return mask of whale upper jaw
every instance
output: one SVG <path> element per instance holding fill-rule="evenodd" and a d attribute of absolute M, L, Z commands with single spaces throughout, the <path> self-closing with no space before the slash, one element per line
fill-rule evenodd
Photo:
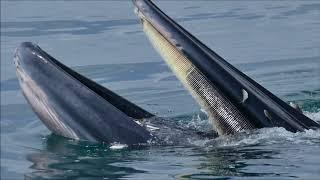
<path fill-rule="evenodd" d="M 30 105 L 39 118 L 53 133 L 70 138 L 111 143 L 115 142 L 127 144 L 136 144 L 148 142 L 152 137 L 149 131 L 135 122 L 136 120 L 153 117 L 154 115 L 148 112 L 100 85 L 88 79 L 65 66 L 45 52 L 41 48 L 34 44 L 29 42 L 23 42 L 16 50 L 14 56 L 14 62 L 19 83 L 23 94 Z"/>
<path fill-rule="evenodd" d="M 214 127 L 220 135 L 233 133 L 248 129 L 279 126 L 293 132 L 309 129 L 320 128 L 320 125 L 307 117 L 297 110 L 293 108 L 230 64 L 220 56 L 209 48 L 178 24 L 161 10 L 154 3 L 149 0 L 133 0 L 138 15 L 141 21 L 144 31 L 152 44 L 178 78 L 185 86 L 200 105 L 207 113 L 213 122 Z"/>

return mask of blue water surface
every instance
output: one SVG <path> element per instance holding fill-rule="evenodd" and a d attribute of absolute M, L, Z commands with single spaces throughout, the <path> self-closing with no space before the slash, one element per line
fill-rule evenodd
<path fill-rule="evenodd" d="M 22 1 L 10 0 L 1 2 L 1 179 L 120 179 L 297 179 L 317 179 L 320 175 L 320 131 L 311 130 L 299 133 L 291 133 L 281 128 L 269 128 L 213 139 L 190 139 L 181 137 L 174 143 L 134 148 L 130 147 L 114 148 L 106 144 L 94 144 L 87 142 L 79 142 L 52 135 L 31 110 L 20 91 L 12 59 L 15 48 L 23 41 L 33 41 L 62 62 L 155 114 L 174 120 L 181 124 L 201 130 L 210 125 L 198 106 L 149 43 L 134 12 L 131 1 L 48 1 Z M 231 63 L 285 101 L 298 103 L 308 117 L 320 122 L 320 1 L 224 1 L 158 0 L 157 5 L 193 34 Z M 168 141 L 175 135 L 168 133 Z"/>

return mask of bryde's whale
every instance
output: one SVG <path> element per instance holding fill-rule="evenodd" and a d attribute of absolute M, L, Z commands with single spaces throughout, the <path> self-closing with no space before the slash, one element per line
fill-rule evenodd
<path fill-rule="evenodd" d="M 30 42 L 24 42 L 17 48 L 14 57 L 14 62 L 16 66 L 16 71 L 23 94 L 41 121 L 55 134 L 69 138 L 110 143 L 116 142 L 130 145 L 144 143 L 160 139 L 167 139 L 166 133 L 170 132 L 177 137 L 213 136 L 213 134 L 204 132 L 187 131 L 175 124 L 158 117 L 102 86 L 74 71 L 57 60 L 44 51 L 38 46 Z M 172 70 L 200 105 L 207 113 L 215 131 L 220 135 L 230 134 L 244 130 L 267 127 L 282 127 L 293 132 L 320 127 L 320 125 L 302 114 L 299 110 L 293 108 L 231 65 L 221 57 L 198 40 L 165 14 L 149 0 L 133 0 L 145 32 L 154 46 L 163 57 Z"/>
<path fill-rule="evenodd" d="M 174 73 L 208 115 L 215 129 L 219 135 L 230 134 L 244 130 L 267 127 L 283 127 L 289 131 L 295 132 L 307 129 L 319 128 L 320 125 L 307 117 L 297 110 L 293 108 L 237 69 L 201 42 L 158 8 L 154 3 L 149 0 L 133 0 L 135 7 L 135 11 L 139 17 L 145 33 L 154 47 L 163 58 Z"/>

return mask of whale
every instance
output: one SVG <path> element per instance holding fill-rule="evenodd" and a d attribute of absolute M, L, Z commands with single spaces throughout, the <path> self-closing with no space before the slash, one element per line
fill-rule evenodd
<path fill-rule="evenodd" d="M 14 62 L 18 79 L 23 95 L 37 116 L 50 131 L 57 135 L 78 140 L 86 140 L 94 142 L 118 143 L 130 145 L 150 143 L 161 140 L 168 140 L 168 134 L 174 134 L 169 142 L 180 143 L 182 138 L 188 141 L 193 137 L 215 137 L 215 133 L 205 132 L 199 132 L 181 127 L 177 123 L 164 118 L 158 117 L 103 86 L 76 72 L 53 57 L 32 42 L 23 42 L 16 49 L 14 55 Z M 164 59 L 170 68 L 206 113 L 213 126 L 213 131 L 220 135 L 232 134 L 246 130 L 269 127 L 282 127 L 291 132 L 303 131 L 307 129 L 318 129 L 320 125 L 304 115 L 298 107 L 294 108 L 274 95 L 266 89 L 237 69 L 187 31 L 159 9 L 154 3 L 148 0 L 132 0 L 145 33 L 154 47 Z"/>
<path fill-rule="evenodd" d="M 51 56 L 36 44 L 31 42 L 23 42 L 16 48 L 13 59 L 16 69 L 17 76 L 22 93 L 32 109 L 45 126 L 55 135 L 61 136 L 70 139 L 100 143 L 104 143 L 108 145 L 117 144 L 136 146 L 151 144 L 155 144 L 159 145 L 166 144 L 187 144 L 192 139 L 206 138 L 215 137 L 216 133 L 208 131 L 200 131 L 187 126 L 183 127 L 172 118 L 159 117 L 138 106 L 107 88 L 82 75 Z"/>
<path fill-rule="evenodd" d="M 292 107 L 252 79 L 236 68 L 190 33 L 166 14 L 150 0 L 133 0 L 135 11 L 142 25 L 144 32 L 153 46 L 176 76 L 208 116 L 213 125 L 213 129 L 220 135 L 231 134 L 251 129 L 273 127 L 282 127 L 289 131 L 294 132 L 303 131 L 309 129 L 316 129 L 320 127 L 318 123 L 305 116 L 299 109 Z"/>
<path fill-rule="evenodd" d="M 23 95 L 33 110 L 46 127 L 55 134 L 69 138 L 97 142 L 131 144 L 146 143 L 153 138 L 149 129 L 139 123 L 142 119 L 154 117 L 154 115 L 106 88 L 85 77 L 66 66 L 48 54 L 37 45 L 31 42 L 24 42 L 19 45 L 14 54 L 14 63 L 16 67 L 16 72 Z"/>

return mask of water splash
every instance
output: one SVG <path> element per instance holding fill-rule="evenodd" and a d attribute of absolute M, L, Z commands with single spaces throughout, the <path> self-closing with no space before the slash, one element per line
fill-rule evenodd
<path fill-rule="evenodd" d="M 116 143 L 112 143 L 110 147 L 108 147 L 112 150 L 119 150 L 124 149 L 128 147 L 128 145 L 124 144 Z"/>
<path fill-rule="evenodd" d="M 227 147 L 240 146 L 267 145 L 281 144 L 285 143 L 294 144 L 300 144 L 309 145 L 320 144 L 320 130 L 307 130 L 303 132 L 292 133 L 280 127 L 273 128 L 265 128 L 240 132 L 235 135 L 230 135 L 222 136 L 215 138 L 214 136 L 210 137 L 196 139 L 190 137 L 188 143 L 195 146 L 208 148 Z M 182 127 L 188 129 L 192 129 L 199 132 L 208 132 L 213 131 L 212 126 L 209 122 L 207 118 L 204 118 L 197 114 L 187 123 L 179 122 Z M 304 114 L 315 121 L 320 122 L 320 112 L 304 112 Z"/>
<path fill-rule="evenodd" d="M 318 122 L 319 124 L 320 122 L 320 111 L 316 112 L 308 112 L 306 111 L 302 113 L 305 113 L 303 114 L 310 118 Z"/>
<path fill-rule="evenodd" d="M 160 129 L 154 133 L 157 138 L 158 136 L 157 142 L 154 141 L 148 145 L 174 145 L 193 146 L 207 148 L 227 147 L 238 146 L 269 145 L 279 144 L 279 145 L 287 143 L 292 144 L 320 144 L 320 130 L 307 130 L 303 132 L 292 133 L 280 127 L 249 130 L 238 133 L 234 135 L 228 135 L 217 137 L 213 130 L 212 125 L 206 116 L 202 114 L 196 113 L 196 114 L 189 116 L 178 117 L 174 120 L 167 119 L 163 120 L 154 120 Z M 316 121 L 320 122 L 320 112 L 304 112 L 307 116 Z"/>

